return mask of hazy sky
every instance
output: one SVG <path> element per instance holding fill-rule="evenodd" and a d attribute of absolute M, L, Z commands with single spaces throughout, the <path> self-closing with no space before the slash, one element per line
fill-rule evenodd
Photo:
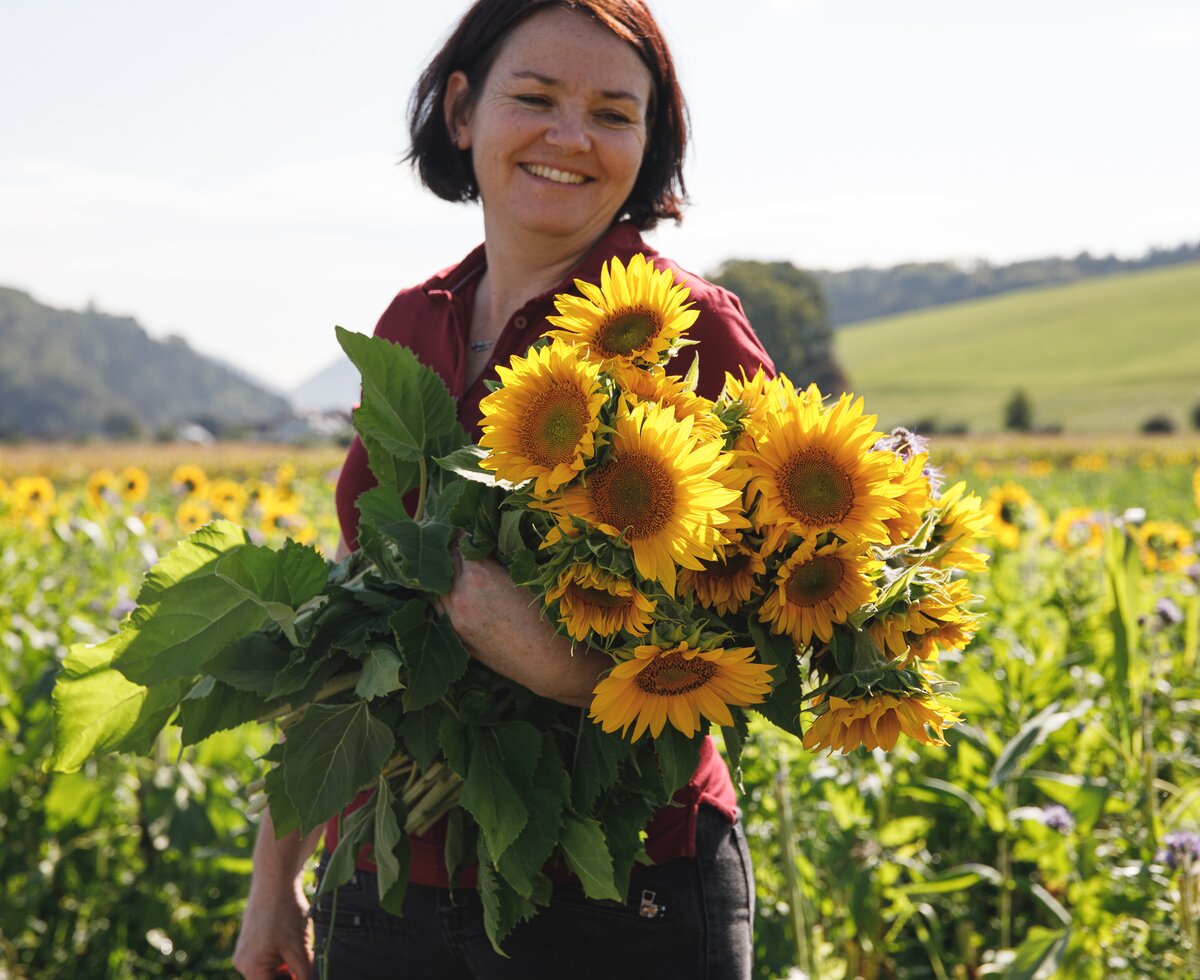
<path fill-rule="evenodd" d="M 144 0 L 0 0 L 0 281 L 53 305 L 135 315 L 155 336 L 173 335 L 288 389 L 339 357 L 333 324 L 369 332 L 394 292 L 461 258 L 481 237 L 478 209 L 447 204 L 420 189 L 397 161 L 406 148 L 405 109 L 417 73 L 466 4 L 352 0 L 337 5 L 300 0 L 213 0 L 203 5 Z M 1200 136 L 1194 103 L 1200 90 L 1200 5 L 1193 0 L 1010 0 L 1004 2 L 849 0 L 651 0 L 678 62 L 695 129 L 688 178 L 693 203 L 683 227 L 662 229 L 652 240 L 686 267 L 706 273 L 730 256 L 785 260 L 817 269 L 939 258 L 1004 260 L 1087 250 L 1127 255 L 1200 237 Z"/>

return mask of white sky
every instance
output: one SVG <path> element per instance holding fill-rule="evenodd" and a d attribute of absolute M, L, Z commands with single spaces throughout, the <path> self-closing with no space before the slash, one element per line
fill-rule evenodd
<path fill-rule="evenodd" d="M 144 0 L 0 0 L 0 280 L 52 305 L 135 315 L 154 336 L 173 334 L 282 388 L 292 388 L 339 356 L 333 324 L 368 332 L 395 291 L 460 258 L 481 236 L 478 209 L 447 204 L 420 189 L 397 161 L 406 148 L 405 105 L 418 72 L 466 4 L 352 0 L 335 5 L 304 0 L 213 0 L 203 5 Z M 1194 123 L 1200 84 L 1200 5 L 1193 0 L 1018 0 L 984 3 L 959 0 L 651 0 L 674 51 L 695 127 L 688 177 L 693 205 L 683 226 L 658 232 L 656 244 L 686 267 L 705 273 L 730 256 L 789 260 L 806 267 L 831 268 L 937 258 L 1005 260 L 1088 250 L 1129 255 L 1200 238 L 1200 128 Z"/>

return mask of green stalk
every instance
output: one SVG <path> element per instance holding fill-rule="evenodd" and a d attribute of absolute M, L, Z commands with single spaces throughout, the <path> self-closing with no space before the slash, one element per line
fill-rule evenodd
<path fill-rule="evenodd" d="M 1001 887 L 999 915 L 1000 919 L 1000 946 L 1003 950 L 1012 948 L 1013 890 L 1014 892 L 1013 869 L 1010 841 L 1010 828 L 1007 819 L 999 843 L 998 861 L 1001 877 Z M 1006 814 L 1012 811 L 1016 804 L 1016 792 L 1014 782 L 1008 781 L 1004 788 Z"/>
<path fill-rule="evenodd" d="M 774 789 L 779 817 L 779 835 L 782 845 L 785 880 L 791 912 L 797 963 L 807 970 L 811 967 L 807 927 L 804 913 L 803 898 L 797 872 L 797 861 L 790 799 L 787 791 L 789 770 L 786 759 L 781 759 L 775 777 Z"/>
<path fill-rule="evenodd" d="M 361 670 L 340 675 L 330 680 L 319 690 L 310 703 L 321 702 L 352 689 L 356 686 L 361 676 Z M 297 721 L 307 706 L 295 709 L 288 703 L 256 719 L 261 723 L 275 721 L 280 729 L 285 729 Z"/>
<path fill-rule="evenodd" d="M 420 522 L 423 516 L 427 489 L 427 466 L 423 455 L 418 458 L 419 476 L 419 485 L 418 498 L 413 517 L 414 522 Z"/>

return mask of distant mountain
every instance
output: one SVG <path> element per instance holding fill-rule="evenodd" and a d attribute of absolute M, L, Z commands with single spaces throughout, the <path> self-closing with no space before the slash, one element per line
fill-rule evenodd
<path fill-rule="evenodd" d="M 288 398 L 298 411 L 312 410 L 319 411 L 338 411 L 347 412 L 360 401 L 360 377 L 358 371 L 349 359 L 341 357 L 289 392 Z"/>
<path fill-rule="evenodd" d="M 231 367 L 193 351 L 181 337 L 155 341 L 133 318 L 112 316 L 93 310 L 78 312 L 47 307 L 21 291 L 0 286 L 0 438 L 68 438 L 104 435 L 117 437 L 160 433 L 189 420 L 218 431 L 253 427 L 291 415 L 289 403 Z"/>
<path fill-rule="evenodd" d="M 1053 285 L 1198 261 L 1200 257 L 1200 241 L 1168 249 L 1152 249 L 1140 258 L 1125 260 L 1110 256 L 1096 257 L 1085 252 L 1073 258 L 1050 257 L 997 265 L 981 262 L 966 266 L 950 262 L 908 263 L 882 269 L 862 267 L 841 271 L 818 271 L 814 273 L 824 290 L 834 327 L 889 315 L 970 300 L 1031 287 Z"/>

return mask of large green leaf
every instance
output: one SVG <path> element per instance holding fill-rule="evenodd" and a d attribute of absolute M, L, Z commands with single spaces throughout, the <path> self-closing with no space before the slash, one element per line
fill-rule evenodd
<path fill-rule="evenodd" d="M 497 867 L 507 881 L 525 898 L 532 897 L 536 879 L 553 852 L 558 840 L 562 812 L 569 798 L 570 781 L 552 736 L 543 732 L 541 753 L 534 773 L 530 792 L 524 797 L 529 813 L 528 821 L 516 840 L 497 860 Z"/>
<path fill-rule="evenodd" d="M 1030 930 L 1025 940 L 1017 950 L 1015 957 L 1007 966 L 1002 976 L 1006 980 L 1038 980 L 1038 978 L 1053 976 L 1061 961 L 1070 939 L 1070 929 L 1049 930 L 1035 925 Z"/>
<path fill-rule="evenodd" d="M 438 701 L 421 710 L 405 712 L 397 729 L 404 751 L 414 759 L 422 770 L 426 769 L 430 766 L 440 750 L 438 735 L 441 722 L 449 717 L 449 709 Z"/>
<path fill-rule="evenodd" d="M 242 691 L 253 692 L 265 698 L 270 697 L 275 686 L 278 673 L 288 666 L 293 651 L 282 639 L 267 632 L 255 632 L 231 644 L 205 665 L 205 672 L 225 684 Z"/>
<path fill-rule="evenodd" d="M 349 704 L 333 706 L 312 704 L 289 730 L 284 750 L 285 785 L 289 796 L 296 805 L 304 833 L 335 815 L 352 800 L 361 787 L 377 778 L 394 749 L 394 735 L 387 725 L 372 716 L 366 704 L 360 701 Z"/>
<path fill-rule="evenodd" d="M 1051 734 L 1072 720 L 1087 712 L 1091 706 L 1091 701 L 1082 702 L 1065 711 L 1059 711 L 1059 701 L 1050 704 L 1027 722 L 1022 727 L 1005 745 L 996 761 L 989 778 L 989 785 L 994 787 L 1000 785 L 1020 771 L 1027 756 Z"/>
<path fill-rule="evenodd" d="M 453 433 L 456 423 L 455 406 L 443 383 L 435 373 L 421 364 L 411 350 L 377 337 L 368 337 L 337 327 L 337 338 L 344 351 L 359 370 L 362 381 L 362 401 L 355 413 L 355 425 L 359 431 L 402 460 L 414 460 L 424 455 L 432 439 Z"/>
<path fill-rule="evenodd" d="M 354 873 L 358 855 L 374 826 L 374 808 L 368 805 L 360 808 L 338 821 L 338 843 L 328 861 L 319 885 L 317 894 L 322 895 L 334 890 L 349 881 Z"/>
<path fill-rule="evenodd" d="M 532 901 L 522 896 L 497 873 L 494 867 L 494 859 L 488 850 L 485 839 L 481 837 L 478 842 L 477 888 L 482 906 L 485 932 L 496 952 L 506 957 L 501 945 L 504 939 L 519 922 L 529 919 L 535 914 L 536 908 Z"/>
<path fill-rule="evenodd" d="M 599 726 L 585 721 L 579 732 L 572 769 L 572 800 L 576 811 L 590 814 L 600 794 L 615 784 L 619 774 L 619 761 L 627 752 L 626 743 L 610 735 L 605 735 Z"/>
<path fill-rule="evenodd" d="M 178 723 L 182 730 L 182 744 L 187 745 L 194 744 L 219 731 L 230 730 L 261 717 L 269 710 L 267 700 L 252 692 L 242 691 L 215 681 L 209 692 L 202 697 L 188 697 L 181 704 Z"/>
<path fill-rule="evenodd" d="M 403 687 L 400 677 L 402 659 L 394 647 L 386 643 L 374 643 L 368 650 L 363 662 L 361 674 L 355 689 L 356 696 L 367 701 L 388 695 Z"/>
<path fill-rule="evenodd" d="M 443 615 L 434 620 L 425 622 L 415 629 L 403 635 L 403 655 L 409 671 L 408 684 L 402 696 L 402 702 L 406 711 L 417 711 L 442 699 L 453 683 L 463 676 L 471 658 Z"/>
<path fill-rule="evenodd" d="M 654 739 L 655 747 L 666 794 L 671 796 L 688 782 L 696 770 L 699 760 L 700 736 L 687 737 L 668 723 L 658 737 Z"/>
<path fill-rule="evenodd" d="M 219 560 L 216 570 L 218 575 L 252 601 L 260 605 L 294 646 L 299 642 L 294 630 L 295 609 L 319 594 L 328 581 L 328 563 L 317 550 L 289 540 L 281 550 L 251 546 L 237 549 Z"/>
<path fill-rule="evenodd" d="M 579 879 L 587 896 L 595 900 L 606 899 L 621 902 L 625 898 L 616 888 L 613 872 L 613 863 L 602 828 L 598 821 L 568 813 L 563 816 L 560 844 L 562 852 L 571 870 Z"/>
<path fill-rule="evenodd" d="M 940 872 L 922 881 L 900 886 L 896 890 L 908 896 L 952 893 L 964 890 L 981 881 L 986 881 L 994 885 L 1001 884 L 1001 875 L 995 868 L 980 864 L 969 863 L 956 866 Z"/>
<path fill-rule="evenodd" d="M 382 777 L 378 778 L 374 803 L 374 841 L 373 860 L 377 869 L 377 886 L 381 905 L 394 914 L 400 914 L 407 878 L 410 856 L 407 840 L 402 831 L 404 804 L 394 794 L 387 780 Z"/>
<path fill-rule="evenodd" d="M 533 774 L 541 749 L 541 737 L 536 728 L 524 721 L 508 721 L 497 724 L 467 729 L 470 756 L 460 800 L 461 805 L 475 818 L 487 843 L 489 852 L 499 858 L 524 829 L 528 818 L 528 810 L 524 801 L 531 792 Z"/>
<path fill-rule="evenodd" d="M 65 661 L 52 693 L 54 716 L 54 749 L 46 767 L 53 771 L 74 772 L 90 757 L 107 752 L 120 751 L 147 752 L 186 692 L 188 682 L 181 680 L 146 687 L 133 682 L 109 666 L 117 644 L 117 636 L 102 644 L 73 646 Z"/>

